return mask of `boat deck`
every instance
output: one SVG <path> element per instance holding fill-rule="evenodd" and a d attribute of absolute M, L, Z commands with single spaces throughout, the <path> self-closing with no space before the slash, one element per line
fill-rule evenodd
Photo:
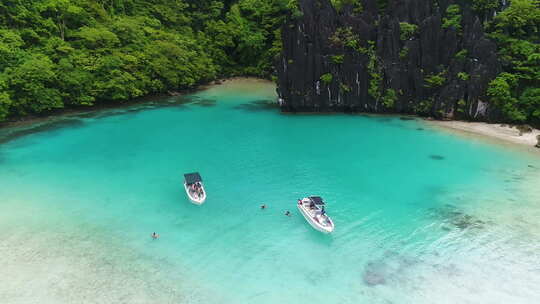
<path fill-rule="evenodd" d="M 319 214 L 321 210 L 317 208 L 310 208 L 305 202 L 300 206 L 305 213 L 320 225 L 326 227 L 328 227 L 332 225 L 327 221 L 328 217 L 326 214 L 321 216 L 320 214 Z"/>

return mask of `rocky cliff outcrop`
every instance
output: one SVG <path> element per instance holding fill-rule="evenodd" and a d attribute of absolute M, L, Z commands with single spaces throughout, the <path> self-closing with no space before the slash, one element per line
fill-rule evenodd
<path fill-rule="evenodd" d="M 463 1 L 445 0 L 389 0 L 385 10 L 378 10 L 376 0 L 363 0 L 356 4 L 344 5 L 338 12 L 328 0 L 298 0 L 301 16 L 289 20 L 282 30 L 283 52 L 276 65 L 278 73 L 278 91 L 283 111 L 333 111 L 419 114 L 451 119 L 496 120 L 500 114 L 487 101 L 485 94 L 488 83 L 500 72 L 501 67 L 497 58 L 495 44 L 485 37 L 481 20 Z"/>

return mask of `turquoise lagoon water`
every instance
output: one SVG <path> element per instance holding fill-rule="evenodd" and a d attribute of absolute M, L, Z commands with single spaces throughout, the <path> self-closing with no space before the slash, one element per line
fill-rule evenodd
<path fill-rule="evenodd" d="M 437 130 L 421 121 L 382 116 L 338 115 L 284 115 L 266 102 L 275 99 L 274 87 L 266 82 L 252 80 L 230 82 L 187 96 L 126 108 L 67 118 L 41 130 L 0 144 L 0 278 L 0 303 L 540 303 L 540 160 L 536 155 L 500 145 Z M 312 194 L 324 196 L 337 229 L 331 235 L 324 235 L 312 229 L 295 209 L 296 199 Z M 199 170 L 205 180 L 208 198 L 203 207 L 188 203 L 182 185 L 182 173 Z M 153 241 L 149 234 L 159 232 L 160 240 Z M 291 217 L 283 216 L 286 210 L 293 212 Z M 263 202 L 269 209 L 258 209 Z"/>

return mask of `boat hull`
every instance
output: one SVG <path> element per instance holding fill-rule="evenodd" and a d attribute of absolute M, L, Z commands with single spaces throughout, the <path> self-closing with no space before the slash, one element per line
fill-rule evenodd
<path fill-rule="evenodd" d="M 316 222 L 308 213 L 304 208 L 303 205 L 297 204 L 297 206 L 300 212 L 308 223 L 316 230 L 326 234 L 333 232 L 334 228 L 333 222 L 332 222 L 330 218 L 331 225 L 329 226 L 324 226 Z"/>
<path fill-rule="evenodd" d="M 185 183 L 184 184 L 185 191 L 187 195 L 187 196 L 191 203 L 198 205 L 202 205 L 205 202 L 206 198 L 206 193 L 203 185 L 201 183 L 202 192 L 203 190 L 203 195 L 199 197 L 192 196 L 189 190 L 189 186 Z"/>

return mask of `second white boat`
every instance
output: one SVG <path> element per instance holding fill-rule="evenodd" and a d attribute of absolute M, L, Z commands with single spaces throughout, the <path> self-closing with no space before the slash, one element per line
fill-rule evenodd
<path fill-rule="evenodd" d="M 299 210 L 306 220 L 312 227 L 321 232 L 326 233 L 331 233 L 334 229 L 334 224 L 330 217 L 326 213 L 324 206 L 325 204 L 320 196 L 312 196 L 298 200 L 297 206 Z"/>
<path fill-rule="evenodd" d="M 199 205 L 203 204 L 206 199 L 206 193 L 202 181 L 202 179 L 199 173 L 195 172 L 195 173 L 184 174 L 185 179 L 184 183 L 184 187 L 187 195 L 190 201 L 195 204 Z"/>

